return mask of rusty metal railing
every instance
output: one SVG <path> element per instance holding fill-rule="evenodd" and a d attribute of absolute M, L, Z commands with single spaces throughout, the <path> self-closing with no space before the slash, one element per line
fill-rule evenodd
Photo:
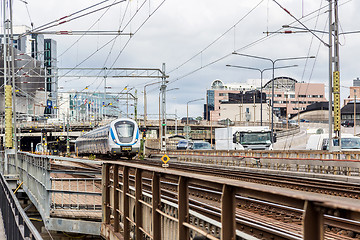
<path fill-rule="evenodd" d="M 237 228 L 235 215 L 236 205 L 236 195 L 244 196 L 285 205 L 299 209 L 304 209 L 302 228 L 304 240 L 315 239 L 324 239 L 324 213 L 336 210 L 351 220 L 359 221 L 360 205 L 350 200 L 337 201 L 320 196 L 291 190 L 228 179 L 185 172 L 157 167 L 151 167 L 128 162 L 108 162 L 103 165 L 102 177 L 103 185 L 103 220 L 100 234 L 107 239 L 118 239 L 122 237 L 126 240 L 133 238 L 140 239 L 154 239 L 158 240 L 165 239 L 184 240 L 191 239 L 197 234 L 214 240 L 219 239 L 225 240 L 236 239 L 239 232 Z M 221 215 L 219 220 L 205 221 L 202 215 L 200 217 L 203 227 L 194 223 L 194 212 L 189 209 L 189 185 L 195 185 L 199 188 L 210 188 L 221 193 Z M 161 181 L 165 179 L 177 183 L 176 203 L 171 205 L 164 200 L 162 194 Z M 151 191 L 145 192 L 143 186 L 143 176 L 151 176 Z M 129 181 L 131 173 L 135 175 L 135 182 Z"/>
<path fill-rule="evenodd" d="M 242 167 L 277 170 L 326 174 L 331 175 L 360 176 L 360 153 L 354 152 L 342 152 L 332 153 L 321 151 L 299 151 L 295 150 L 281 151 L 201 151 L 195 151 L 191 150 L 187 151 L 174 150 L 170 150 L 165 153 L 174 161 L 224 166 L 231 167 Z M 153 150 L 151 153 L 152 156 L 163 156 L 163 152 Z"/>

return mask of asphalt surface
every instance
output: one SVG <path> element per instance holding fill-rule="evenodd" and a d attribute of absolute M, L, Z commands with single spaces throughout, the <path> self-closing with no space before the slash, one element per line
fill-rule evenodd
<path fill-rule="evenodd" d="M 278 138 L 276 143 L 274 145 L 274 149 L 277 150 L 305 150 L 307 141 L 310 135 L 314 134 L 322 129 L 323 133 L 328 133 L 328 124 L 320 123 L 313 123 L 309 122 L 311 123 L 300 123 L 300 132 L 296 134 L 279 138 Z M 354 127 L 341 127 L 341 132 L 343 133 L 347 133 L 352 134 L 356 133 L 356 135 L 360 134 L 360 126 L 356 126 L 355 130 L 357 131 L 355 133 L 354 131 Z"/>

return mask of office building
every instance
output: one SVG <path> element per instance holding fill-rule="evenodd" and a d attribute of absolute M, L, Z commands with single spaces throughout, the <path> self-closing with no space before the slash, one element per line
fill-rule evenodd
<path fill-rule="evenodd" d="M 292 78 L 288 77 L 278 77 L 265 83 L 262 90 L 266 95 L 266 104 L 263 103 L 263 112 L 267 110 L 269 105 L 271 109 L 272 90 L 272 86 L 274 82 L 274 114 L 279 118 L 286 118 L 286 115 L 294 114 L 306 109 L 307 106 L 317 102 L 326 102 L 325 93 L 325 85 L 321 83 L 309 83 L 299 82 Z M 260 81 L 255 81 L 250 82 L 227 85 L 218 79 L 212 82 L 211 89 L 207 90 L 206 99 L 206 103 L 204 107 L 204 119 L 215 121 L 222 119 L 230 114 L 225 112 L 222 103 L 229 104 L 229 96 L 234 93 L 238 94 L 257 89 L 257 90 L 261 90 Z M 263 113 L 263 120 L 270 116 L 268 113 Z M 260 118 L 256 117 L 256 121 L 260 121 Z M 229 109 L 229 111 L 234 111 L 234 109 Z M 240 114 L 239 110 L 235 111 Z M 260 116 L 260 114 L 256 114 L 256 116 Z"/>

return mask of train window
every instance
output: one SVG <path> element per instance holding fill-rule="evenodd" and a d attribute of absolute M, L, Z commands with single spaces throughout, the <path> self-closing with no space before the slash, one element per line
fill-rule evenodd
<path fill-rule="evenodd" d="M 129 121 L 120 121 L 116 123 L 115 124 L 115 128 L 120 141 L 120 142 L 124 143 L 128 143 L 132 141 L 134 133 L 135 125 L 135 124 Z"/>

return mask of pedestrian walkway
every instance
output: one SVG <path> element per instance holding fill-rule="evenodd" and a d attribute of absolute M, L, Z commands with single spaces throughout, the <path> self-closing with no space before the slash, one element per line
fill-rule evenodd
<path fill-rule="evenodd" d="M 5 231 L 3 222 L 1 210 L 0 211 L 0 239 L 6 239 Z"/>

